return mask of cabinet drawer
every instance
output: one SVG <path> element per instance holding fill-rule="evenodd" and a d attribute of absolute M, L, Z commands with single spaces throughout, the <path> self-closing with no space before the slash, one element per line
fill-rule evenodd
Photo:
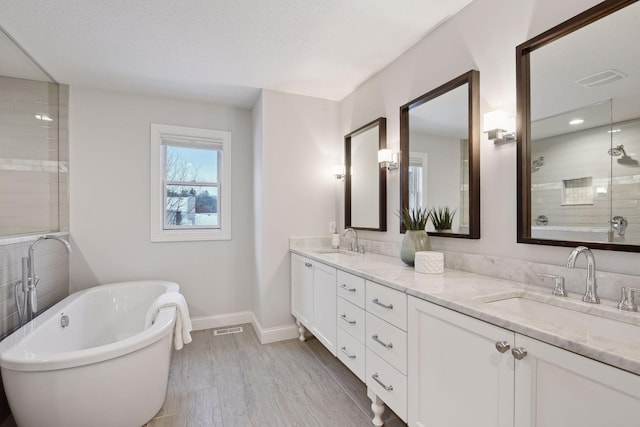
<path fill-rule="evenodd" d="M 340 328 L 346 331 L 354 337 L 361 343 L 365 344 L 365 311 L 340 297 L 337 297 L 337 323 Z"/>
<path fill-rule="evenodd" d="M 405 331 L 407 330 L 407 303 L 406 294 L 402 292 L 393 289 L 370 281 L 366 281 L 366 311 L 371 313 Z"/>
<path fill-rule="evenodd" d="M 361 381 L 365 382 L 366 380 L 365 374 L 366 370 L 365 356 L 366 352 L 364 344 L 358 341 L 352 336 L 338 327 L 337 336 L 337 341 L 338 345 L 337 354 L 338 359 L 352 371 Z"/>
<path fill-rule="evenodd" d="M 407 333 L 367 312 L 366 321 L 366 346 L 402 373 L 406 375 L 407 371 Z"/>
<path fill-rule="evenodd" d="M 369 349 L 366 350 L 366 385 L 390 408 L 405 422 L 407 421 L 407 377 L 394 368 Z"/>
<path fill-rule="evenodd" d="M 337 271 L 337 287 L 338 295 L 350 302 L 364 309 L 365 307 L 365 280 L 362 278 L 352 274 L 339 270 Z"/>

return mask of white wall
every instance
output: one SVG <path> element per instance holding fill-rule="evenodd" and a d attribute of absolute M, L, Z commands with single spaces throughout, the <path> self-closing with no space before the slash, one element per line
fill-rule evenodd
<path fill-rule="evenodd" d="M 481 114 L 497 109 L 505 109 L 515 114 L 515 47 L 530 38 L 597 4 L 598 0 L 574 0 L 561 2 L 554 0 L 476 0 L 360 87 L 341 102 L 341 133 L 344 134 L 377 117 L 387 117 L 388 147 L 399 151 L 399 106 L 471 69 L 478 69 L 480 73 Z M 516 144 L 494 146 L 483 133 L 481 140 L 481 239 L 476 241 L 456 239 L 432 238 L 434 248 L 505 257 L 563 265 L 569 252 L 567 248 L 516 244 Z M 400 241 L 398 218 L 393 214 L 399 209 L 399 175 L 397 171 L 388 173 L 388 233 L 362 232 L 363 237 L 380 240 Z M 606 270 L 640 275 L 640 265 L 635 260 L 636 254 L 606 251 L 597 251 L 598 268 Z"/>
<path fill-rule="evenodd" d="M 338 132 L 339 109 L 337 102 L 279 92 L 264 90 L 259 101 L 262 117 L 262 136 L 254 142 L 260 147 L 253 147 L 258 163 L 254 168 L 260 176 L 256 178 L 256 205 L 257 242 L 258 286 L 259 298 L 255 301 L 260 307 L 254 307 L 254 312 L 263 327 L 271 328 L 294 323 L 290 313 L 290 262 L 288 237 L 329 235 L 329 222 L 335 220 L 335 201 L 336 180 L 332 175 L 332 166 L 338 161 L 342 138 Z"/>
<path fill-rule="evenodd" d="M 72 292 L 95 285 L 118 281 L 154 278 L 176 281 L 180 284 L 193 318 L 251 310 L 251 285 L 256 279 L 254 247 L 252 141 L 251 111 L 228 107 L 71 87 L 70 159 L 71 231 L 73 250 L 70 261 L 70 287 Z M 230 131 L 232 135 L 232 241 L 150 243 L 149 234 L 150 143 L 149 138 L 150 123 L 156 123 Z"/>

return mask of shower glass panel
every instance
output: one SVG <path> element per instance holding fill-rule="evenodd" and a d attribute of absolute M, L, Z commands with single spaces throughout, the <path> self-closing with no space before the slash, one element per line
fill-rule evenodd
<path fill-rule="evenodd" d="M 58 84 L 15 43 L 13 39 L 0 28 L 0 127 L 0 238 L 14 236 L 68 230 L 68 131 L 67 124 L 68 102 L 68 86 Z"/>
<path fill-rule="evenodd" d="M 640 120 L 625 117 L 623 101 L 609 100 L 531 122 L 531 236 L 535 238 L 593 242 L 640 243 L 640 216 L 637 196 L 640 192 L 640 167 L 637 159 L 640 152 Z"/>

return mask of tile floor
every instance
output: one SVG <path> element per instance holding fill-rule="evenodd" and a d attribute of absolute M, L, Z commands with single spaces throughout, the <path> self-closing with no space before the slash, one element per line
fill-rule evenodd
<path fill-rule="evenodd" d="M 243 325 L 244 333 L 214 336 L 213 329 L 193 332 L 193 342 L 173 354 L 167 396 L 163 408 L 145 427 L 182 427 L 211 426 L 264 427 L 269 426 L 370 427 L 372 415 L 365 385 L 334 357 L 314 337 L 303 343 L 296 339 L 261 346 L 251 325 Z M 407 426 L 388 408 L 383 417 L 386 427 Z"/>

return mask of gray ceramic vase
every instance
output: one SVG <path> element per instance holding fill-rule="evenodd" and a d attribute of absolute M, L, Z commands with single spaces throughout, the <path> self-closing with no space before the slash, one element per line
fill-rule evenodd
<path fill-rule="evenodd" d="M 414 266 L 415 258 L 415 253 L 418 251 L 431 251 L 431 246 L 429 236 L 425 230 L 407 230 L 402 243 L 400 256 L 402 261 L 409 266 Z"/>

